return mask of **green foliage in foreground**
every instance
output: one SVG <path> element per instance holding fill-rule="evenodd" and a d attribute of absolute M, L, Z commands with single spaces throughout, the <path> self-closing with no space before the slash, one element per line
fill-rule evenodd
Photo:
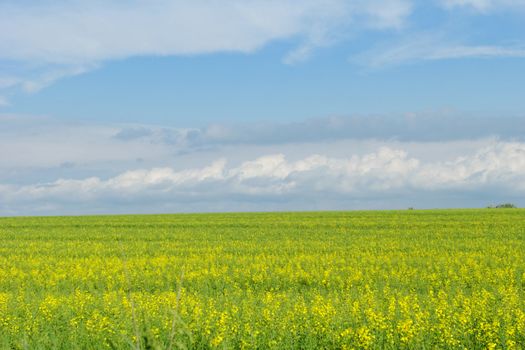
<path fill-rule="evenodd" d="M 525 210 L 510 209 L 501 211 L 485 210 L 279 213 L 31 218 L 0 218 L 0 348 L 23 349 L 88 349 L 111 348 L 124 349 L 207 348 L 299 348 L 303 349 L 338 348 L 386 349 L 411 348 L 490 349 L 494 348 L 521 349 L 525 347 Z"/>

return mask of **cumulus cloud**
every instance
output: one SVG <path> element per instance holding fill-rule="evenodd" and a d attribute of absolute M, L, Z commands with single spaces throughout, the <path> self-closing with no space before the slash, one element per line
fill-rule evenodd
<path fill-rule="evenodd" d="M 148 203 L 153 208 L 165 203 L 200 203 L 198 207 L 203 211 L 210 207 L 210 203 L 233 201 L 231 209 L 242 208 L 242 202 L 256 200 L 289 202 L 327 197 L 341 200 L 378 198 L 382 200 L 390 196 L 403 196 L 413 193 L 454 193 L 454 196 L 473 194 L 523 196 L 525 192 L 525 143 L 499 142 L 483 148 L 472 154 L 459 157 L 450 161 L 426 161 L 412 157 L 404 150 L 383 147 L 371 153 L 340 158 L 314 155 L 290 162 L 283 154 L 274 154 L 243 162 L 236 166 L 229 166 L 226 160 L 220 159 L 205 167 L 181 170 L 177 171 L 169 167 L 127 171 L 111 178 L 60 179 L 52 182 L 18 186 L 14 185 L 0 185 L 0 194 L 3 199 L 3 211 L 50 203 L 66 208 L 71 205 L 79 204 L 97 207 L 104 203 Z"/>
<path fill-rule="evenodd" d="M 510 192 L 522 193 L 525 189 L 525 144 L 521 143 L 499 143 L 485 148 L 481 150 L 471 157 L 460 157 L 456 160 L 442 163 L 430 164 L 422 168 L 414 179 L 414 184 L 416 187 L 420 186 L 429 189 L 438 189 L 446 187 L 462 190 L 475 190 L 485 186 L 494 187 L 498 187 Z"/>
<path fill-rule="evenodd" d="M 401 116 L 335 117 L 284 124 L 211 125 L 200 129 L 177 128 L 143 125 L 120 125 L 66 122 L 43 117 L 0 115 L 0 215 L 39 214 L 234 210 L 379 208 L 415 206 L 449 206 L 451 202 L 461 206 L 477 206 L 491 203 L 496 197 L 506 201 L 508 196 L 523 195 L 525 123 L 518 117 L 484 118 L 444 113 L 410 113 Z"/>

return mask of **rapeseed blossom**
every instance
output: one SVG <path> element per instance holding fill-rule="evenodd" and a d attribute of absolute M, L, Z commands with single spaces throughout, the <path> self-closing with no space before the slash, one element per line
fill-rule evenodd
<path fill-rule="evenodd" d="M 0 218 L 0 348 L 38 348 L 60 349 L 83 348 L 222 348 L 381 349 L 417 348 L 476 349 L 524 349 L 525 342 L 525 211 L 458 210 L 454 211 L 331 212 L 326 213 L 238 214 L 88 217 L 78 218 Z"/>

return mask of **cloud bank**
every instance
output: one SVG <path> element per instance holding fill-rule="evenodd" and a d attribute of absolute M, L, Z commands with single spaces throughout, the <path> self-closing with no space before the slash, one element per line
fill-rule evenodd
<path fill-rule="evenodd" d="M 124 141 L 145 140 L 154 143 L 164 143 L 194 148 L 233 144 L 281 144 L 299 142 L 328 141 L 346 139 L 375 139 L 424 142 L 462 140 L 494 137 L 509 139 L 525 140 L 525 118 L 518 116 L 470 116 L 452 111 L 439 113 L 407 113 L 401 116 L 369 115 L 319 118 L 290 123 L 213 124 L 202 128 L 182 129 L 141 126 L 128 126 L 121 129 L 114 135 L 115 139 Z"/>
<path fill-rule="evenodd" d="M 487 201 L 504 196 L 508 198 L 518 198 L 525 195 L 525 143 L 511 142 L 497 142 L 470 154 L 447 161 L 426 161 L 410 156 L 405 150 L 382 147 L 371 153 L 338 158 L 316 154 L 291 162 L 282 154 L 273 154 L 242 162 L 237 166 L 229 166 L 225 159 L 219 159 L 204 167 L 178 170 L 168 167 L 127 171 L 110 178 L 60 179 L 52 182 L 26 185 L 0 185 L 1 211 L 4 215 L 17 212 L 44 213 L 51 211 L 74 212 L 89 207 L 92 211 L 105 210 L 109 204 L 115 211 L 124 210 L 153 211 L 187 210 L 208 211 L 216 205 L 222 210 L 245 210 L 244 203 L 251 203 L 253 209 L 272 210 L 272 203 L 291 204 L 301 202 L 304 209 L 316 209 L 304 203 L 315 203 L 316 199 L 329 199 L 343 210 L 352 201 L 383 201 L 388 198 L 440 197 L 452 198 L 474 196 Z"/>
<path fill-rule="evenodd" d="M 0 115 L 0 149 L 2 153 L 0 160 L 0 182 L 23 178 L 20 172 L 27 171 L 44 176 L 46 168 L 57 168 L 56 172 L 79 169 L 97 169 L 104 177 L 138 166 L 156 167 L 171 163 L 178 157 L 201 159 L 207 162 L 224 155 L 230 158 L 235 153 L 243 156 L 235 157 L 236 161 L 260 156 L 266 153 L 281 153 L 292 148 L 309 150 L 315 154 L 316 147 L 329 155 L 341 153 L 337 150 L 342 146 L 333 146 L 338 142 L 354 148 L 369 144 L 365 151 L 382 146 L 395 147 L 399 144 L 418 143 L 456 143 L 495 139 L 507 142 L 525 142 L 525 118 L 517 116 L 471 116 L 456 112 L 408 113 L 398 116 L 373 115 L 367 116 L 329 117 L 286 123 L 213 124 L 200 128 L 181 128 L 161 126 L 69 122 L 47 118 L 29 117 L 10 115 Z M 188 159 L 179 167 L 188 165 Z M 204 164 L 193 162 L 191 166 Z M 299 156 L 307 156 L 302 151 Z"/>

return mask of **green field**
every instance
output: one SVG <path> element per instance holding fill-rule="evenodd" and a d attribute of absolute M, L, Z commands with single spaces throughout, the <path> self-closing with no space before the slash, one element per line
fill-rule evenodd
<path fill-rule="evenodd" d="M 525 209 L 486 209 L 478 210 L 330 212 L 72 217 L 0 218 L 0 347 L 8 349 L 87 349 L 110 348 L 124 349 L 209 348 L 302 348 L 427 349 L 440 348 L 463 349 L 525 349 Z"/>

